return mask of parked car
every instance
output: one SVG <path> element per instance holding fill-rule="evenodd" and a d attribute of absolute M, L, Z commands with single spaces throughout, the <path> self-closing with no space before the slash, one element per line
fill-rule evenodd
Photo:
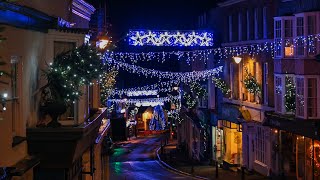
<path fill-rule="evenodd" d="M 110 155 L 114 153 L 114 146 L 115 146 L 111 138 L 112 137 L 106 136 L 105 137 L 103 143 L 103 152 Z"/>

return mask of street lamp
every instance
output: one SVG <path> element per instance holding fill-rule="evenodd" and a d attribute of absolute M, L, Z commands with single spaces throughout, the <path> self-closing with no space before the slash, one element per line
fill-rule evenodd
<path fill-rule="evenodd" d="M 240 57 L 233 57 L 234 61 L 238 64 L 241 62 L 242 58 Z"/>

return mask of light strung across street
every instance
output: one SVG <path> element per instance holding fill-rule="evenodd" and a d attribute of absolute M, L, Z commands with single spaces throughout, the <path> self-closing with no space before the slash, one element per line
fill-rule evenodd
<path fill-rule="evenodd" d="M 144 45 L 153 46 L 213 46 L 213 34 L 209 32 L 197 31 L 158 31 L 136 30 L 131 30 L 128 34 L 129 41 L 129 45 L 140 46 L 146 46 Z"/>
<path fill-rule="evenodd" d="M 165 102 L 169 102 L 173 99 L 180 100 L 181 97 L 179 96 L 173 96 L 169 97 L 165 97 L 153 98 L 135 99 L 111 99 L 107 100 L 110 102 L 119 103 L 124 103 L 137 106 L 137 107 L 144 106 L 149 106 L 164 105 Z"/>
<path fill-rule="evenodd" d="M 197 61 L 202 61 L 206 63 L 209 59 L 209 56 L 212 55 L 219 57 L 219 59 L 227 58 L 247 54 L 251 56 L 257 56 L 263 53 L 270 53 L 273 58 L 274 56 L 274 52 L 282 49 L 283 48 L 291 48 L 304 47 L 308 53 L 315 53 L 318 41 L 320 41 L 320 34 L 313 34 L 315 35 L 300 36 L 295 38 L 289 39 L 277 39 L 274 41 L 267 41 L 263 43 L 246 44 L 239 46 L 234 46 L 218 48 L 212 48 L 203 50 L 181 51 L 157 52 L 143 52 L 139 53 L 127 52 L 117 52 L 109 51 L 105 53 L 105 57 L 113 59 L 119 61 L 131 61 L 131 63 L 136 63 L 140 61 L 155 61 L 163 63 L 169 59 L 175 58 L 180 61 L 186 61 L 186 63 L 190 65 L 190 62 Z"/>
<path fill-rule="evenodd" d="M 148 77 L 156 77 L 160 79 L 173 79 L 178 80 L 182 82 L 188 82 L 204 80 L 216 75 L 221 72 L 222 72 L 222 66 L 217 67 L 212 69 L 200 71 L 184 72 L 168 72 L 145 68 L 139 66 L 133 65 L 127 63 L 116 61 L 110 60 L 109 58 L 108 62 L 114 64 L 115 68 L 119 69 L 120 68 L 129 72 L 130 73 L 134 73 Z"/>
<path fill-rule="evenodd" d="M 189 65 L 195 61 L 202 61 L 207 64 L 209 57 L 213 55 L 219 57 L 219 59 L 243 55 L 247 54 L 251 56 L 256 56 L 262 53 L 270 53 L 273 58 L 274 46 L 274 42 L 267 42 L 259 44 L 254 44 L 238 46 L 227 47 L 210 49 L 201 50 L 185 51 L 180 51 L 158 52 L 143 52 L 139 53 L 125 52 L 117 52 L 109 51 L 105 53 L 105 59 L 111 59 L 124 62 L 129 61 L 134 64 L 141 61 L 155 61 L 163 63 L 169 59 L 175 58 L 179 61 L 185 61 Z"/>
<path fill-rule="evenodd" d="M 145 91 L 149 91 L 166 92 L 171 92 L 173 86 L 179 84 L 179 81 L 177 80 L 170 80 L 172 81 L 168 81 L 160 82 L 156 84 L 148 85 L 140 87 L 136 87 L 124 89 L 117 89 L 113 91 L 112 95 L 117 95 L 121 96 L 123 94 L 128 94 L 126 95 L 133 93 L 131 94 L 138 92 Z"/>
<path fill-rule="evenodd" d="M 127 96 L 131 97 L 132 96 L 145 96 L 158 95 L 158 91 L 156 90 L 144 90 L 140 91 L 128 91 L 126 92 Z"/>

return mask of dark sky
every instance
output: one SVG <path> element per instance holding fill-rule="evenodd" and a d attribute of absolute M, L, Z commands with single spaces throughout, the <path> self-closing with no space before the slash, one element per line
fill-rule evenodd
<path fill-rule="evenodd" d="M 178 50 L 170 47 L 141 47 L 127 46 L 126 35 L 130 29 L 166 30 L 197 30 L 197 23 L 198 15 L 215 5 L 215 0 L 106 0 L 107 4 L 107 12 L 108 20 L 112 25 L 109 29 L 108 36 L 112 36 L 113 43 L 117 46 L 114 51 L 130 52 L 167 51 Z M 147 79 L 142 76 L 140 77 L 135 74 L 130 74 L 122 70 L 120 70 L 117 82 L 117 87 L 121 89 L 123 88 L 134 87 L 150 84 L 154 84 L 158 82 L 157 78 Z M 139 65 L 147 68 L 151 68 L 163 71 L 177 71 L 179 66 L 177 61 L 170 60 L 163 64 L 151 62 L 147 63 L 139 63 Z M 90 0 L 96 3 L 103 0 Z M 180 48 L 179 50 L 185 50 Z"/>
<path fill-rule="evenodd" d="M 215 0 L 107 0 L 107 12 L 110 21 L 112 25 L 111 29 L 111 33 L 114 39 L 125 36 L 129 29 L 140 29 L 163 30 L 175 30 L 192 29 L 196 28 L 196 23 L 197 15 L 207 8 L 212 7 L 214 4 Z"/>

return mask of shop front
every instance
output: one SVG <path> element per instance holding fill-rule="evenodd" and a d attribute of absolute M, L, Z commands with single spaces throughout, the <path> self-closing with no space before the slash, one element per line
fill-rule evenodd
<path fill-rule="evenodd" d="M 242 127 L 241 123 L 243 122 L 241 114 L 237 106 L 229 105 L 224 105 L 222 112 L 218 118 L 219 118 L 217 127 L 215 132 L 216 152 L 216 157 L 219 163 L 222 164 L 225 169 L 232 167 L 237 167 L 241 166 L 242 162 Z"/>
<path fill-rule="evenodd" d="M 277 116 L 272 113 L 268 113 L 264 125 L 268 126 L 272 128 L 272 135 L 275 140 L 272 145 L 272 163 L 271 170 L 273 174 L 280 175 L 300 180 L 320 180 L 320 142 L 315 124 L 313 120 L 289 119 L 285 118 L 282 116 Z"/>

